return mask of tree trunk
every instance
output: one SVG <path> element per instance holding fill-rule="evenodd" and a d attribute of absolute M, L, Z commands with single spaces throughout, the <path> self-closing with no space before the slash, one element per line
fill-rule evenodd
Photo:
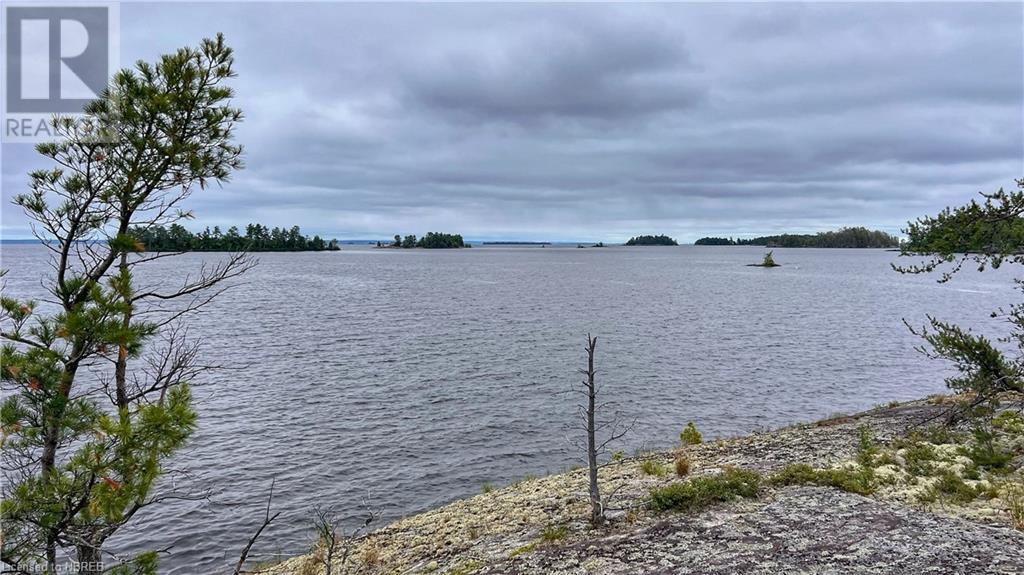
<path fill-rule="evenodd" d="M 126 370 L 128 355 L 128 351 L 126 346 L 122 344 L 118 349 L 118 356 L 115 365 L 115 378 L 116 400 L 118 409 L 124 409 L 128 407 L 128 401 L 126 387 Z M 122 274 L 127 273 L 127 252 L 123 252 L 120 257 L 119 269 Z M 125 312 L 122 325 L 126 333 L 130 325 L 131 315 L 131 310 Z M 131 297 L 131 293 L 125 293 L 123 297 L 127 300 Z"/>
<path fill-rule="evenodd" d="M 588 365 L 586 386 L 587 394 L 587 419 L 586 423 L 587 431 L 587 454 L 589 473 L 589 492 L 591 507 L 591 522 L 594 527 L 603 523 L 604 516 L 598 482 L 598 465 L 597 458 L 595 413 L 596 407 L 596 394 L 594 360 L 594 355 L 596 347 L 596 338 L 588 336 L 587 352 L 588 356 Z"/>
<path fill-rule="evenodd" d="M 56 573 L 56 539 L 52 534 L 48 534 L 45 543 L 46 547 L 45 550 L 47 570 L 46 574 Z"/>
<path fill-rule="evenodd" d="M 42 452 L 40 458 L 40 474 L 44 482 L 50 481 L 56 467 L 56 455 L 61 436 L 63 415 L 66 403 L 59 403 L 55 406 L 48 407 L 44 413 L 42 447 Z M 83 348 L 82 343 L 76 342 L 72 350 L 71 361 L 65 364 L 57 391 L 59 396 L 67 400 L 70 396 Z M 56 535 L 52 529 L 45 537 L 45 551 L 48 573 L 56 573 Z"/>
<path fill-rule="evenodd" d="M 104 568 L 101 550 L 102 542 L 94 544 L 76 546 L 78 564 L 75 573 L 83 575 L 99 575 L 104 572 Z"/>

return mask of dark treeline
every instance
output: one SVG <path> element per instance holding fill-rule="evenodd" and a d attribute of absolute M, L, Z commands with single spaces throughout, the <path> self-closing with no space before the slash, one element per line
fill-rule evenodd
<path fill-rule="evenodd" d="M 310 237 L 302 235 L 299 226 L 294 226 L 289 229 L 275 227 L 271 229 L 260 224 L 250 224 L 246 226 L 245 235 L 241 234 L 237 227 L 232 226 L 224 234 L 217 225 L 211 230 L 208 226 L 204 231 L 197 233 L 191 232 L 179 224 L 173 224 L 167 227 L 157 226 L 146 229 L 132 228 L 131 235 L 141 243 L 145 250 L 155 252 L 206 251 L 331 251 L 339 249 L 337 240 L 325 240 L 317 235 Z"/>
<path fill-rule="evenodd" d="M 855 227 L 814 234 L 787 234 L 757 237 L 750 239 L 739 239 L 715 237 L 705 237 L 696 241 L 695 245 L 744 245 L 774 247 L 850 248 L 890 248 L 899 247 L 900 243 L 898 238 L 885 232 L 867 229 L 863 227 Z"/>
<path fill-rule="evenodd" d="M 394 237 L 394 241 L 390 244 L 385 246 L 382 242 L 378 242 L 378 247 L 411 248 L 441 249 L 462 248 L 467 248 L 472 246 L 464 242 L 463 237 L 459 234 L 448 234 L 444 233 L 428 232 L 424 237 L 417 239 L 416 235 L 411 234 L 403 237 L 397 234 Z"/>
<path fill-rule="evenodd" d="M 624 244 L 627 246 L 651 246 L 655 245 L 666 246 L 677 246 L 678 244 L 675 239 L 672 238 L 665 235 L 642 235 L 640 236 L 632 237 Z"/>

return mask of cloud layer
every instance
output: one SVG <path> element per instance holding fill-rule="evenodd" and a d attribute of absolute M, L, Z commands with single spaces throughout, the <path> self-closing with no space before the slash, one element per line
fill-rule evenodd
<path fill-rule="evenodd" d="M 475 238 L 620 240 L 639 233 L 669 233 L 686 240 L 709 234 L 756 234 L 865 225 L 897 231 L 903 222 L 1024 177 L 1024 49 L 1021 4 L 706 4 L 659 5 L 265 4 L 126 4 L 122 6 L 122 62 L 148 59 L 222 30 L 237 51 L 238 101 L 248 117 L 238 136 L 248 149 L 247 168 L 225 187 L 195 196 L 196 225 L 232 225 L 256 220 L 344 238 L 377 238 L 401 232 L 451 231 Z M 39 164 L 28 146 L 4 145 L 3 201 L 24 185 L 26 171 Z M 25 218 L 7 203 L 3 211 L 3 237 L 25 236 Z"/>

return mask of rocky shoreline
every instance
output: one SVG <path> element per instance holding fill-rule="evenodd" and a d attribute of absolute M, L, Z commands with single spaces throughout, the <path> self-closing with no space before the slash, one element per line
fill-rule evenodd
<path fill-rule="evenodd" d="M 608 525 L 597 530 L 589 527 L 585 470 L 526 480 L 392 523 L 355 541 L 345 562 L 335 561 L 333 573 L 556 574 L 684 574 L 797 573 L 876 574 L 903 573 L 1024 574 L 1024 417 L 1020 416 L 1024 398 L 1008 400 L 994 440 L 1004 458 L 992 464 L 973 450 L 966 427 L 947 432 L 925 425 L 947 408 L 950 398 L 938 396 L 813 423 L 686 447 L 690 470 L 679 478 L 672 468 L 681 451 L 655 452 L 615 461 L 600 469 L 600 482 L 609 502 Z M 731 500 L 694 511 L 654 511 L 649 504 L 651 490 L 701 477 L 712 477 L 734 467 L 763 476 L 756 497 Z M 267 575 L 313 575 L 325 572 L 321 547 L 263 570 Z M 808 476 L 812 469 L 829 473 Z"/>

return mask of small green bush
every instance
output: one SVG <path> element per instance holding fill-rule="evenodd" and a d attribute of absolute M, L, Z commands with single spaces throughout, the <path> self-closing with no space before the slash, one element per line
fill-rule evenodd
<path fill-rule="evenodd" d="M 1008 433 L 1017 434 L 1024 434 L 1024 417 L 1019 413 L 1007 410 L 1002 412 L 995 417 L 992 422 L 993 426 Z"/>
<path fill-rule="evenodd" d="M 818 472 L 812 466 L 805 464 L 790 464 L 770 477 L 769 482 L 774 485 L 781 486 L 812 484 L 816 483 L 818 479 Z"/>
<path fill-rule="evenodd" d="M 449 575 L 470 575 L 483 567 L 483 562 L 476 560 L 470 559 L 461 562 L 449 571 Z"/>
<path fill-rule="evenodd" d="M 680 440 L 683 445 L 694 445 L 701 444 L 703 440 L 702 435 L 697 429 L 692 421 L 688 423 L 680 434 Z"/>
<path fill-rule="evenodd" d="M 536 549 L 537 545 L 536 543 L 530 543 L 517 548 L 512 551 L 508 556 L 509 559 L 531 552 Z"/>
<path fill-rule="evenodd" d="M 858 447 L 856 457 L 857 461 L 861 466 L 868 467 L 872 467 L 874 462 L 875 457 L 880 450 L 869 427 L 865 425 L 858 427 Z"/>
<path fill-rule="evenodd" d="M 979 467 L 994 471 L 1005 471 L 1009 463 L 1014 457 L 1013 453 L 1003 450 L 997 441 L 994 432 L 979 426 L 973 430 L 974 439 L 973 443 L 963 449 L 964 454 L 968 457 Z"/>
<path fill-rule="evenodd" d="M 648 459 L 642 462 L 640 467 L 642 472 L 645 474 L 660 477 L 664 477 L 668 472 L 667 468 L 664 465 L 657 461 Z"/>
<path fill-rule="evenodd" d="M 612 453 L 611 457 L 612 461 L 616 462 L 620 462 L 624 460 L 625 456 L 625 452 L 621 450 L 617 450 Z"/>
<path fill-rule="evenodd" d="M 875 460 L 875 466 L 877 467 L 887 465 L 898 466 L 899 464 L 898 460 L 895 458 L 894 454 L 888 451 L 883 451 Z"/>
<path fill-rule="evenodd" d="M 950 472 L 946 471 L 941 474 L 938 481 L 929 489 L 931 495 L 938 498 L 960 504 L 969 502 L 975 499 L 978 495 L 978 491 L 968 485 L 958 476 Z"/>
<path fill-rule="evenodd" d="M 728 501 L 738 497 L 756 497 L 760 488 L 761 476 L 753 471 L 730 468 L 715 476 L 697 477 L 684 482 L 679 482 L 660 488 L 652 489 L 650 493 L 650 506 L 657 511 L 679 510 L 688 511 L 700 509 L 717 502 Z"/>
<path fill-rule="evenodd" d="M 873 471 L 870 467 L 860 467 L 856 469 L 817 469 L 805 464 L 791 464 L 770 478 L 772 484 L 781 486 L 792 485 L 816 485 L 834 487 L 850 492 L 866 495 L 873 493 L 876 488 Z"/>
<path fill-rule="evenodd" d="M 904 451 L 904 456 L 907 471 L 915 476 L 928 476 L 932 474 L 934 469 L 934 462 L 937 458 L 934 447 L 927 443 L 917 442 L 909 445 Z"/>
<path fill-rule="evenodd" d="M 482 493 L 486 494 L 492 492 L 496 489 L 495 488 L 492 484 L 488 483 L 484 483 L 482 487 Z"/>
<path fill-rule="evenodd" d="M 930 443 L 938 445 L 950 444 L 955 442 L 956 438 L 950 428 L 944 425 L 937 424 L 928 427 L 924 432 L 923 437 Z"/>
<path fill-rule="evenodd" d="M 865 495 L 869 495 L 875 491 L 876 485 L 872 468 L 862 468 L 853 470 L 847 469 L 834 469 L 824 470 L 823 473 L 825 484 L 833 486 L 849 492 Z"/>
<path fill-rule="evenodd" d="M 1016 530 L 1024 531 L 1024 484 L 1008 485 L 1004 490 L 1004 497 L 1009 507 L 1011 523 Z"/>
<path fill-rule="evenodd" d="M 559 541 L 565 539 L 568 535 L 569 531 L 567 527 L 563 525 L 556 526 L 554 525 L 549 525 L 544 528 L 541 534 L 541 540 L 548 543 Z"/>
<path fill-rule="evenodd" d="M 980 470 L 976 464 L 972 462 L 972 464 L 966 467 L 963 473 L 963 477 L 967 479 L 974 480 L 979 480 L 981 476 Z"/>

